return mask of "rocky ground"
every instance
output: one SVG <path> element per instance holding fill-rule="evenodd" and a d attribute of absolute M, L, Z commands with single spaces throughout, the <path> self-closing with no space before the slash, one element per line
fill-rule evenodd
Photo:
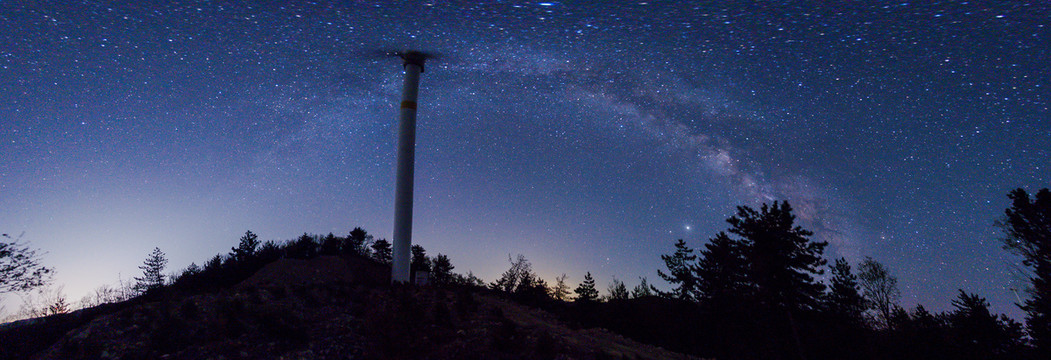
<path fill-rule="evenodd" d="M 170 296 L 162 300 L 135 305 L 101 316 L 66 333 L 55 343 L 32 358 L 40 359 L 686 359 L 690 357 L 635 342 L 602 329 L 571 328 L 547 312 L 518 304 L 476 289 L 441 289 L 430 287 L 388 287 L 380 269 L 334 257 L 320 257 L 310 260 L 282 260 L 268 265 L 237 286 L 217 293 L 186 296 Z"/>

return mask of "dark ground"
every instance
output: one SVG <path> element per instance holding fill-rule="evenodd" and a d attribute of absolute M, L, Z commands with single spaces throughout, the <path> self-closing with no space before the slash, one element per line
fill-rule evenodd
<path fill-rule="evenodd" d="M 134 300 L 7 326 L 0 331 L 3 358 L 62 359 L 501 359 L 687 359 L 691 357 L 645 345 L 603 329 L 580 327 L 578 322 L 561 320 L 549 312 L 525 306 L 476 288 L 392 287 L 387 284 L 387 267 L 359 259 L 324 256 L 309 260 L 284 259 L 272 262 L 232 288 L 201 294 L 154 294 Z"/>

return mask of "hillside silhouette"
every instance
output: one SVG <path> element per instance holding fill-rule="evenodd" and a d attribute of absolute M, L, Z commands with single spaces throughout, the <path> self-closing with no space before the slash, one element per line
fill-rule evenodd
<path fill-rule="evenodd" d="M 64 300 L 48 305 L 54 315 L 0 325 L 0 356 L 13 359 L 269 359 L 273 358 L 336 359 L 692 359 L 1047 359 L 1051 291 L 1051 191 L 1043 188 L 1032 197 L 1020 188 L 1007 195 L 1013 202 L 998 223 L 1005 232 L 1004 248 L 1025 258 L 1023 264 L 1032 271 L 1030 297 L 1020 305 L 1027 314 L 1025 324 L 991 311 L 985 297 L 960 290 L 949 311 L 933 313 L 921 306 L 903 309 L 893 270 L 868 257 L 854 265 L 845 259 L 825 259 L 826 243 L 812 240 L 813 233 L 796 224 L 791 205 L 778 201 L 755 208 L 742 206 L 727 220 L 728 228 L 714 235 L 697 251 L 681 238 L 661 257 L 665 266 L 655 272 L 672 287 L 658 290 L 644 279 L 634 288 L 615 278 L 603 292 L 589 272 L 578 285 L 567 284 L 565 273 L 553 285 L 538 277 L 526 257 L 508 258 L 509 268 L 489 284 L 471 274 L 458 274 L 448 255 L 429 256 L 419 244 L 412 247 L 411 271 L 415 284 L 390 284 L 390 243 L 356 227 L 346 236 L 306 234 L 286 242 L 261 241 L 249 230 L 229 254 L 218 254 L 200 266 L 193 264 L 170 278 L 162 274 L 167 261 L 161 249 L 154 249 L 140 267 L 144 273 L 131 288 L 138 295 L 67 313 Z"/>
<path fill-rule="evenodd" d="M 248 359 L 299 358 L 322 359 L 368 358 L 493 359 L 685 359 L 692 358 L 634 341 L 603 329 L 582 327 L 562 321 L 554 314 L 516 302 L 481 285 L 477 280 L 472 285 L 461 281 L 432 286 L 390 285 L 390 265 L 330 243 L 338 241 L 359 249 L 363 242 L 354 243 L 351 235 L 343 239 L 306 235 L 283 244 L 267 243 L 255 250 L 216 257 L 199 269 L 187 269 L 180 277 L 129 300 L 5 325 L 0 329 L 0 344 L 4 358 L 17 359 L 201 359 L 205 358 Z"/>

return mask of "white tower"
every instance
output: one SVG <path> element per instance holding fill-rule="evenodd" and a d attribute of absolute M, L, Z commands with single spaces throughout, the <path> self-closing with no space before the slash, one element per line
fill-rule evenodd
<path fill-rule="evenodd" d="M 403 59 L 403 66 L 405 73 L 400 113 L 398 142 L 394 224 L 393 237 L 392 270 L 392 282 L 406 283 L 410 281 L 410 268 L 412 225 L 415 137 L 418 87 L 420 74 L 424 71 L 424 62 L 430 55 L 422 52 L 414 51 L 405 51 L 396 54 Z"/>

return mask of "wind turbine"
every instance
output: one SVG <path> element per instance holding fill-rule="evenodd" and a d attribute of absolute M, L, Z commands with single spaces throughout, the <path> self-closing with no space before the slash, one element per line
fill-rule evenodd
<path fill-rule="evenodd" d="M 410 282 L 413 195 L 416 119 L 419 78 L 424 69 L 424 64 L 427 59 L 435 59 L 437 54 L 410 50 L 406 51 L 387 52 L 387 55 L 400 57 L 403 62 L 404 78 L 399 121 L 396 180 L 392 264 L 392 283 L 405 283 Z"/>

